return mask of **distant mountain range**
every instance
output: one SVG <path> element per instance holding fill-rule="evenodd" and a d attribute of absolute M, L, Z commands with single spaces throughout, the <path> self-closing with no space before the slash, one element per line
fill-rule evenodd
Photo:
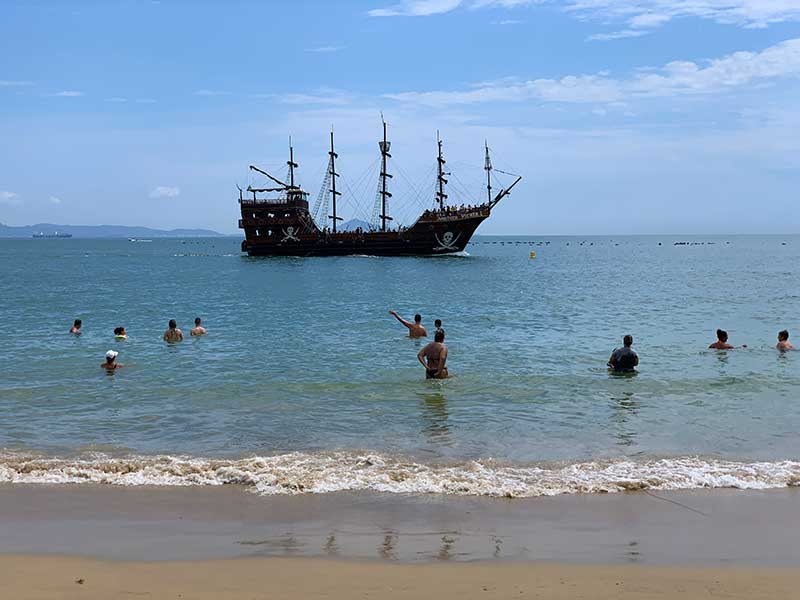
<path fill-rule="evenodd" d="M 164 230 L 135 226 L 101 225 L 94 226 L 82 225 L 64 225 L 41 223 L 28 226 L 8 226 L 0 223 L 0 238 L 30 238 L 35 234 L 51 235 L 56 233 L 69 234 L 76 238 L 127 238 L 131 237 L 142 238 L 206 237 L 222 237 L 226 235 L 212 230 L 202 229 L 180 229 Z"/>

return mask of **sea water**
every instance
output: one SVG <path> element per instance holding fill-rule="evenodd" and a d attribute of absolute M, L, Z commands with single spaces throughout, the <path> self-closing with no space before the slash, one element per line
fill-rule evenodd
<path fill-rule="evenodd" d="M 800 483 L 800 352 L 776 352 L 776 332 L 787 327 L 800 343 L 800 236 L 476 237 L 463 255 L 431 258 L 251 258 L 239 253 L 239 239 L 157 239 L 147 244 L 118 240 L 0 240 L 0 482 L 101 482 L 125 485 L 213 485 L 239 482 L 262 494 L 360 490 L 518 496 L 647 488 L 781 487 Z M 418 312 L 432 335 L 434 318 L 441 318 L 448 337 L 450 380 L 427 381 L 416 357 L 425 341 L 409 339 L 405 328 L 387 313 L 392 308 L 409 320 Z M 609 375 L 606 360 L 628 332 L 642 361 L 637 376 Z M 171 317 L 184 330 L 185 342 L 169 345 L 160 339 Z M 718 326 L 728 330 L 734 351 L 707 350 Z M 110 375 L 99 367 L 108 349 L 117 350 L 123 368 Z M 199 339 L 188 336 L 194 317 L 201 316 L 209 334 Z M 80 338 L 67 333 L 75 317 L 84 320 Z M 114 340 L 115 326 L 126 326 L 128 341 Z"/>

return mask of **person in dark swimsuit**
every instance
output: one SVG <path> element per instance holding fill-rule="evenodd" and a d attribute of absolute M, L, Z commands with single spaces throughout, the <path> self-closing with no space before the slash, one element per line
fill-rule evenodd
<path fill-rule="evenodd" d="M 435 334 L 434 341 L 429 343 L 421 349 L 418 355 L 418 360 L 426 370 L 426 379 L 444 379 L 448 377 L 449 373 L 446 364 L 448 354 L 448 350 L 444 343 L 445 334 L 443 330 L 438 330 Z"/>
<path fill-rule="evenodd" d="M 623 339 L 623 347 L 614 349 L 607 363 L 609 368 L 613 369 L 614 372 L 625 373 L 635 372 L 635 368 L 639 363 L 639 358 L 636 352 L 632 349 L 633 337 L 630 335 L 625 335 Z"/>

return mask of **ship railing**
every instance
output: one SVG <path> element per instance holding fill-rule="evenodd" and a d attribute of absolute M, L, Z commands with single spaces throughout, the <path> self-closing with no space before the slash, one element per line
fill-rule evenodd
<path fill-rule="evenodd" d="M 489 206 L 486 204 L 475 206 L 467 206 L 462 208 L 458 207 L 448 207 L 442 210 L 435 210 L 423 212 L 423 217 L 439 220 L 449 219 L 463 217 L 471 217 L 484 216 L 489 213 Z"/>
<path fill-rule="evenodd" d="M 286 198 L 264 199 L 250 199 L 242 198 L 244 199 L 239 199 L 239 203 L 244 206 L 272 205 L 285 205 L 290 201 Z"/>

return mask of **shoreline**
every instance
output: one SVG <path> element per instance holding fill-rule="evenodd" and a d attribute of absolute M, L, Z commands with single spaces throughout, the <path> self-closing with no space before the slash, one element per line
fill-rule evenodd
<path fill-rule="evenodd" d="M 669 492 L 631 492 L 514 499 L 350 492 L 288 496 L 258 496 L 239 486 L 193 487 L 120 487 L 89 484 L 75 486 L 2 484 L 0 490 L 0 555 L 59 555 L 120 561 L 221 560 L 253 557 L 327 559 L 418 564 L 473 562 L 585 565 L 637 565 L 675 567 L 795 567 L 800 565 L 800 524 L 795 517 L 800 504 L 800 489 L 756 491 L 712 490 Z"/>

